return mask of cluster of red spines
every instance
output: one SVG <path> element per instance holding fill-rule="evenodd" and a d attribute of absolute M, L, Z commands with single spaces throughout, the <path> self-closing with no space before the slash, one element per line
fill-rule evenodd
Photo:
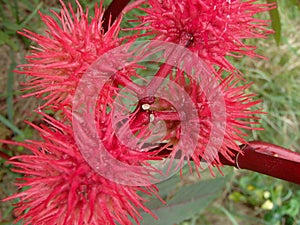
<path fill-rule="evenodd" d="M 139 30 L 147 30 L 150 34 L 156 34 L 155 39 L 177 43 L 185 42 L 181 44 L 188 46 L 188 48 L 198 54 L 201 59 L 206 61 L 210 65 L 215 65 L 226 69 L 232 72 L 237 69 L 227 60 L 226 56 L 230 56 L 239 57 L 243 55 L 252 56 L 258 56 L 255 52 L 256 46 L 245 43 L 245 39 L 258 38 L 266 38 L 272 31 L 268 29 L 269 21 L 255 18 L 255 14 L 270 10 L 276 6 L 273 4 L 258 4 L 256 0 L 246 0 L 248 1 L 235 0 L 168 0 L 164 1 L 148 0 L 150 7 L 143 9 L 147 15 L 139 17 L 140 26 L 133 28 Z"/>
<path fill-rule="evenodd" d="M 118 46 L 121 42 L 117 37 L 120 29 L 120 20 L 116 21 L 105 34 L 102 25 L 103 12 L 102 5 L 99 7 L 95 4 L 94 16 L 91 20 L 88 10 L 85 14 L 79 3 L 76 13 L 71 6 L 67 7 L 63 2 L 60 14 L 52 11 L 53 16 L 40 14 L 41 18 L 46 26 L 44 36 L 25 29 L 21 34 L 34 42 L 38 45 L 33 47 L 30 53 L 26 58 L 29 63 L 20 65 L 21 70 L 16 71 L 19 73 L 25 74 L 31 78 L 24 84 L 31 93 L 24 96 L 35 96 L 41 98 L 46 101 L 45 105 L 58 105 L 62 106 L 64 105 L 71 106 L 75 91 L 80 79 L 87 69 L 94 62 L 103 54 L 113 48 Z"/>
<path fill-rule="evenodd" d="M 41 141 L 27 141 L 23 143 L 6 142 L 9 144 L 15 144 L 23 146 L 30 150 L 34 155 L 22 155 L 13 157 L 9 163 L 16 167 L 12 171 L 25 175 L 19 179 L 16 185 L 20 188 L 30 187 L 25 189 L 21 192 L 6 199 L 9 200 L 19 198 L 20 200 L 16 205 L 16 214 L 19 220 L 24 219 L 25 224 L 34 224 L 38 225 L 55 224 L 59 225 L 72 224 L 89 224 L 93 225 L 104 224 L 109 224 L 114 225 L 116 221 L 125 224 L 132 224 L 128 217 L 132 217 L 138 223 L 140 216 L 138 209 L 139 208 L 151 213 L 143 204 L 143 199 L 136 193 L 139 191 L 150 194 L 156 191 L 155 188 L 150 186 L 145 188 L 134 186 L 127 186 L 113 182 L 101 176 L 92 169 L 83 158 L 76 145 L 73 135 L 72 127 L 43 114 L 47 123 L 52 125 L 50 127 L 43 125 L 39 127 L 35 125 L 31 124 L 39 133 L 43 140 Z M 128 158 L 131 159 L 131 163 L 135 163 L 132 156 L 128 153 Z M 126 160 L 126 155 L 122 155 L 122 160 Z"/>

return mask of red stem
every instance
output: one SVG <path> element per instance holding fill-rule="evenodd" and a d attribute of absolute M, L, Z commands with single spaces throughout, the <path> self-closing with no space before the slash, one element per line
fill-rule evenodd
<path fill-rule="evenodd" d="M 155 75 L 154 77 L 147 86 L 146 88 L 147 92 L 146 96 L 153 96 L 158 89 L 160 87 L 164 80 L 163 78 L 165 78 L 169 73 L 173 66 L 166 63 L 162 64 L 164 65 L 161 65 L 158 71 Z M 162 79 L 155 79 L 156 77 L 160 77 Z"/>
<path fill-rule="evenodd" d="M 136 93 L 138 96 L 142 94 L 143 90 L 143 88 L 139 85 L 133 82 L 133 81 L 126 77 L 122 75 L 117 75 L 115 78 L 115 79 L 118 83 L 119 84 L 123 86 Z"/>
<path fill-rule="evenodd" d="M 235 152 L 234 161 L 230 161 L 221 154 L 218 155 L 220 161 L 223 165 L 235 167 L 239 169 L 245 169 L 267 175 L 284 180 L 300 185 L 300 154 L 292 151 L 269 143 L 258 141 L 253 141 L 246 145 L 241 146 L 242 153 Z M 159 152 L 160 157 L 168 157 L 171 152 L 170 150 L 165 149 Z M 159 149 L 163 146 L 153 149 L 155 150 Z"/>
<path fill-rule="evenodd" d="M 113 0 L 112 2 L 106 10 L 105 10 L 103 18 L 103 22 L 102 27 L 103 25 L 104 32 L 107 32 L 110 24 L 114 24 L 113 23 L 117 18 L 126 6 L 130 1 L 131 0 Z"/>
<path fill-rule="evenodd" d="M 241 147 L 243 153 L 237 153 L 235 156 L 235 163 L 231 162 L 224 158 L 223 156 L 219 155 L 221 163 L 229 166 L 233 166 L 239 169 L 245 169 L 257 172 L 281 179 L 298 184 L 300 184 L 300 154 L 292 151 L 269 143 L 257 141 L 253 141 L 248 144 Z"/>
<path fill-rule="evenodd" d="M 153 96 L 159 88 L 164 81 L 163 77 L 164 78 L 166 78 L 173 67 L 175 65 L 176 65 L 182 53 L 182 49 L 180 48 L 173 48 L 168 54 L 170 55 L 166 56 L 167 60 L 166 62 L 161 65 L 158 71 L 155 75 L 154 77 L 147 86 L 146 88 L 147 90 L 146 94 L 149 96 Z M 184 40 L 181 40 L 180 43 L 184 42 Z M 155 79 L 155 78 L 159 78 L 160 79 Z"/>

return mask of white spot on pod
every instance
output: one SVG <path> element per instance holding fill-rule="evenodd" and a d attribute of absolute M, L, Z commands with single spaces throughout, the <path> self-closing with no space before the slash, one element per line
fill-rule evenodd
<path fill-rule="evenodd" d="M 142 107 L 143 110 L 149 110 L 150 109 L 150 105 L 148 104 L 143 104 Z"/>

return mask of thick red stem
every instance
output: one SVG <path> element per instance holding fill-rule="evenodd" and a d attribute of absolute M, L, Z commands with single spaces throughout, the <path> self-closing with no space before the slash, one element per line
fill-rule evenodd
<path fill-rule="evenodd" d="M 105 11 L 103 18 L 103 22 L 102 27 L 103 25 L 104 32 L 107 32 L 110 24 L 114 24 L 113 23 L 117 18 L 126 6 L 130 1 L 131 0 L 114 0 Z"/>
<path fill-rule="evenodd" d="M 264 174 L 291 182 L 295 183 L 300 184 L 300 154 L 296 153 L 272 144 L 263 142 L 251 142 L 243 148 L 243 154 L 238 154 L 236 157 L 236 167 L 242 169 L 246 169 Z"/>
<path fill-rule="evenodd" d="M 267 175 L 284 180 L 300 185 L 300 154 L 292 151 L 269 143 L 257 141 L 253 141 L 246 145 L 241 146 L 242 153 L 235 152 L 235 156 L 231 157 L 235 160 L 234 161 L 230 161 L 221 154 L 218 155 L 220 161 L 223 165 L 235 167 L 239 169 L 244 169 L 256 172 Z M 168 157 L 171 152 L 170 150 L 165 149 L 159 152 L 160 157 Z M 153 150 L 160 149 L 157 148 Z"/>
<path fill-rule="evenodd" d="M 133 82 L 133 81 L 126 77 L 122 75 L 117 75 L 115 78 L 115 79 L 118 83 L 119 84 L 123 86 L 136 93 L 138 96 L 142 94 L 143 88 L 139 85 Z"/>
<path fill-rule="evenodd" d="M 166 78 L 175 64 L 176 66 L 182 53 L 182 49 L 180 48 L 173 48 L 168 54 L 170 55 L 166 56 L 167 60 L 166 62 L 161 65 L 158 71 L 155 75 L 154 77 L 147 86 L 146 89 L 147 89 L 146 94 L 146 95 L 150 96 L 154 96 L 154 95 L 164 81 L 164 78 Z"/>
<path fill-rule="evenodd" d="M 223 156 L 219 155 L 221 163 L 229 166 L 233 166 L 239 169 L 245 169 L 257 172 L 281 179 L 298 184 L 300 184 L 300 154 L 292 151 L 269 143 L 258 141 L 253 141 L 246 145 L 241 146 L 242 152 L 235 155 L 235 163 L 231 162 L 225 158 Z"/>
<path fill-rule="evenodd" d="M 160 68 L 157 73 L 156 73 L 154 77 L 147 86 L 146 89 L 146 96 L 153 96 L 164 81 L 165 80 L 163 78 L 167 77 L 167 76 L 172 68 L 173 66 L 166 63 L 164 63 L 164 64 L 160 66 Z M 155 79 L 158 77 L 160 77 L 160 79 Z"/>

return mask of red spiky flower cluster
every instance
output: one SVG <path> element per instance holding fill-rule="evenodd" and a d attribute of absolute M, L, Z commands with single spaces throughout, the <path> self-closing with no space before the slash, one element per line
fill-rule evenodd
<path fill-rule="evenodd" d="M 66 105 L 70 106 L 72 101 L 72 95 L 74 95 L 76 87 L 82 75 L 95 60 L 104 53 L 120 44 L 120 39 L 117 39 L 119 30 L 120 20 L 113 24 L 105 34 L 102 25 L 103 10 L 102 5 L 99 7 L 95 4 L 93 17 L 91 20 L 89 10 L 85 13 L 78 2 L 78 10 L 75 12 L 71 6 L 69 8 L 61 1 L 62 7 L 60 14 L 52 11 L 53 16 L 40 14 L 41 18 L 46 26 L 46 30 L 44 31 L 44 35 L 38 34 L 28 30 L 24 30 L 21 34 L 36 43 L 38 45 L 33 47 L 30 55 L 26 56 L 28 63 L 18 66 L 23 69 L 17 72 L 28 76 L 31 78 L 23 85 L 28 86 L 27 90 L 31 90 L 31 93 L 24 96 L 35 96 L 46 101 L 44 105 L 61 106 Z"/>
<path fill-rule="evenodd" d="M 200 160 L 204 159 L 212 166 L 221 166 L 218 153 L 231 162 L 233 153 L 239 151 L 238 143 L 246 143 L 242 129 L 252 129 L 249 119 L 257 120 L 257 114 L 262 112 L 250 108 L 259 102 L 252 99 L 253 95 L 244 93 L 250 85 L 239 85 L 240 79 L 234 77 L 234 67 L 224 58 L 228 55 L 245 55 L 254 56 L 255 47 L 244 44 L 243 40 L 249 38 L 264 38 L 270 31 L 265 28 L 268 22 L 252 18 L 257 13 L 271 9 L 272 5 L 254 4 L 254 0 L 245 1 L 231 0 L 184 0 L 177 1 L 173 0 L 161 1 L 149 0 L 150 8 L 142 9 L 148 14 L 140 18 L 141 25 L 133 29 L 146 30 L 146 35 L 156 33 L 155 39 L 176 43 L 189 49 L 206 62 L 214 85 L 201 78 L 201 71 L 192 71 L 194 61 L 183 60 L 186 67 L 190 67 L 191 75 L 180 69 L 180 61 L 177 69 L 163 63 L 150 82 L 143 76 L 146 67 L 136 64 L 125 66 L 108 79 L 102 90 L 98 90 L 94 115 L 85 120 L 84 126 L 91 127 L 95 121 L 97 133 L 93 137 L 98 135 L 108 153 L 121 162 L 133 166 L 151 165 L 148 161 L 169 157 L 173 160 L 182 146 L 194 148 L 193 152 L 185 153 L 180 156 L 179 167 L 185 159 L 194 160 L 197 172 L 201 167 Z M 145 188 L 118 183 L 98 173 L 92 163 L 88 163 L 80 148 L 74 134 L 79 134 L 81 140 L 89 140 L 88 134 L 73 126 L 72 109 L 78 86 L 84 75 L 96 62 L 98 58 L 118 46 L 122 46 L 124 39 L 119 37 L 121 17 L 111 25 L 106 33 L 102 28 L 103 12 L 102 6 L 95 6 L 94 17 L 90 19 L 88 9 L 85 13 L 77 1 L 78 10 L 74 11 L 71 6 L 67 7 L 61 0 L 62 8 L 60 14 L 52 12 L 55 17 L 39 14 L 47 27 L 43 35 L 26 30 L 22 34 L 36 43 L 27 59 L 28 63 L 20 66 L 20 73 L 31 77 L 25 84 L 31 92 L 24 96 L 35 96 L 44 100 L 47 108 L 61 113 L 63 119 L 57 120 L 41 112 L 49 126 L 38 126 L 31 124 L 40 134 L 42 141 L 27 141 L 23 143 L 5 142 L 23 146 L 32 151 L 33 155 L 22 155 L 13 157 L 9 163 L 15 166 L 14 171 L 24 175 L 17 184 L 20 188 L 29 187 L 18 194 L 11 196 L 7 200 L 19 198 L 16 208 L 18 220 L 24 219 L 25 224 L 47 225 L 54 224 L 60 225 L 109 224 L 131 224 L 130 216 L 139 224 L 140 216 L 139 208 L 151 214 L 143 204 L 145 200 L 137 195 L 138 191 L 156 195 L 155 185 L 150 185 Z M 128 129 L 137 142 L 138 150 L 126 145 Z M 192 124 L 196 125 L 195 131 L 191 128 L 182 145 L 181 132 Z M 129 117 L 119 117 L 116 122 L 114 111 L 125 111 Z M 156 96 L 155 92 L 162 86 L 162 79 L 166 81 L 160 91 L 166 93 L 165 98 Z M 187 102 L 193 104 L 194 116 L 189 119 Z M 219 112 L 223 112 L 222 123 L 214 124 Z M 138 99 L 130 107 L 120 106 L 122 102 L 127 104 L 133 99 Z M 114 165 L 109 165 L 110 174 L 126 172 L 128 171 L 114 171 Z M 233 72 L 229 77 L 222 78 L 224 69 Z M 216 98 L 222 98 L 222 105 L 214 104 Z M 110 62 L 99 66 L 110 70 Z M 217 155 L 207 152 L 208 145 Z M 134 43 L 134 38 L 128 38 L 126 43 Z M 103 151 L 99 149 L 91 149 L 91 152 Z M 219 137 L 212 141 L 212 134 Z M 139 84 L 138 79 L 143 81 L 146 85 Z M 78 94 L 86 95 L 90 92 L 86 91 Z M 218 72 L 214 71 L 215 66 L 219 67 Z M 177 103 L 177 109 L 171 102 Z M 97 72 L 92 76 L 100 76 Z M 150 96 L 144 96 L 145 91 Z"/>
<path fill-rule="evenodd" d="M 114 224 L 118 222 L 122 224 L 131 224 L 129 217 L 133 218 L 137 222 L 141 219 L 138 210 L 139 208 L 147 212 L 151 213 L 143 204 L 143 199 L 138 196 L 137 192 L 140 191 L 150 194 L 157 191 L 150 186 L 146 188 L 134 186 L 127 186 L 115 183 L 101 176 L 92 169 L 83 158 L 76 145 L 73 135 L 73 131 L 72 127 L 42 113 L 46 121 L 51 127 L 44 125 L 38 126 L 31 124 L 39 133 L 43 141 L 33 141 L 29 140 L 24 143 L 5 142 L 9 144 L 17 144 L 27 148 L 34 154 L 30 155 L 23 155 L 12 157 L 10 163 L 16 167 L 13 171 L 25 175 L 19 179 L 16 185 L 20 188 L 30 187 L 19 193 L 9 197 L 5 200 L 17 199 L 21 199 L 16 205 L 15 211 L 19 221 L 23 219 L 24 225 L 31 224 L 41 225 L 48 224 L 66 225 L 71 224 L 89 224 L 93 225 L 104 224 Z M 133 156 L 123 154 L 123 161 L 127 157 L 134 163 Z"/>
<path fill-rule="evenodd" d="M 254 0 L 243 1 L 239 0 L 171 0 L 163 1 L 149 0 L 150 8 L 142 9 L 146 12 L 146 16 L 141 16 L 139 20 L 141 25 L 132 29 L 137 29 L 148 30 L 149 35 L 154 34 L 156 39 L 177 43 L 181 43 L 198 54 L 200 58 L 208 62 L 208 64 L 213 64 L 231 71 L 235 71 L 235 67 L 226 59 L 227 55 L 238 57 L 242 55 L 253 56 L 258 56 L 254 51 L 257 47 L 245 43 L 244 39 L 257 38 L 266 38 L 266 35 L 273 32 L 266 27 L 269 25 L 268 21 L 260 19 L 254 17 L 255 14 L 272 9 L 276 5 L 272 4 L 259 4 Z"/>

